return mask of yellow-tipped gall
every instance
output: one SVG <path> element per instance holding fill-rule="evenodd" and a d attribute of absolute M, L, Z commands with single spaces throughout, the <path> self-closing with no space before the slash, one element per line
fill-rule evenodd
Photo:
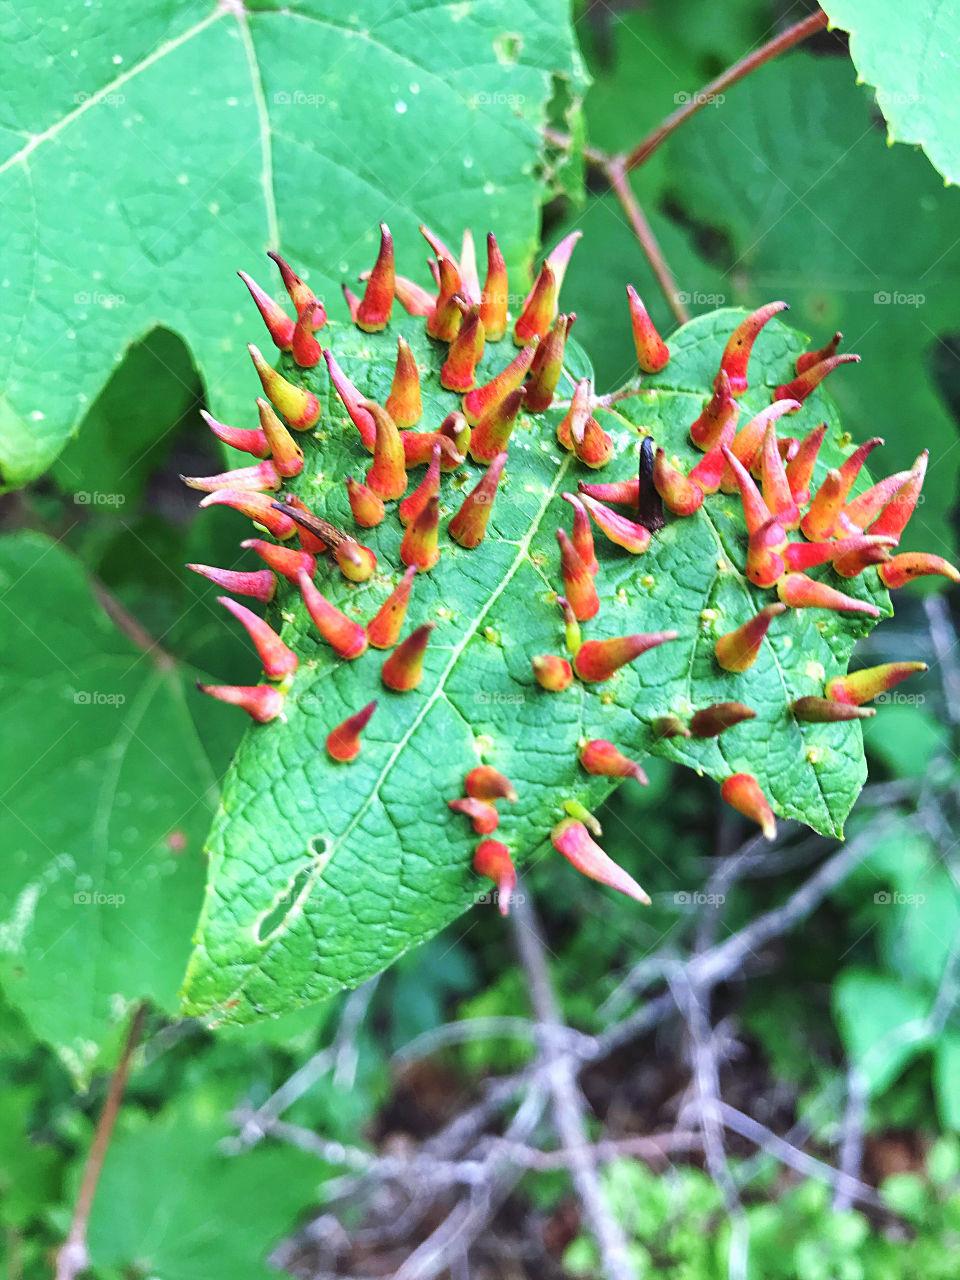
<path fill-rule="evenodd" d="M 723 800 L 740 813 L 758 824 L 767 840 L 773 840 L 776 835 L 776 822 L 772 811 L 755 777 L 747 773 L 737 773 L 726 779 L 721 787 L 721 796 Z"/>
<path fill-rule="evenodd" d="M 535 677 L 538 683 L 543 689 L 553 692 L 560 692 L 566 689 L 573 681 L 573 670 L 569 661 L 556 655 L 535 655 L 531 660 Z"/>
<path fill-rule="evenodd" d="M 284 418 L 291 429 L 301 431 L 309 430 L 319 422 L 321 415 L 321 406 L 317 397 L 310 390 L 295 386 L 270 366 L 256 346 L 248 343 L 248 350 L 261 383 L 266 397 Z"/>
<path fill-rule="evenodd" d="M 385 515 L 385 507 L 382 499 L 366 485 L 350 476 L 345 479 L 351 511 L 357 524 L 365 528 L 372 528 L 381 523 Z"/>

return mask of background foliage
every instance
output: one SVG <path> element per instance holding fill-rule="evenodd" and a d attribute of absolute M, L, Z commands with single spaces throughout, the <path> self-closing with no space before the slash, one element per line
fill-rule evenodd
<path fill-rule="evenodd" d="M 211 1033 L 177 1018 L 176 994 L 204 884 L 202 844 L 239 728 L 229 710 L 199 703 L 194 678 L 244 679 L 249 652 L 180 565 L 189 560 L 233 564 L 236 529 L 228 513 L 207 512 L 201 524 L 175 476 L 220 469 L 196 413 L 201 404 L 242 423 L 255 383 L 241 345 L 254 330 L 237 266 L 262 276 L 262 249 L 276 240 L 342 317 L 338 286 L 383 217 L 409 243 L 421 219 L 452 240 L 464 223 L 503 234 L 514 275 L 569 228 L 584 230 L 563 290 L 604 389 L 633 369 L 621 289 L 632 280 L 665 331 L 673 319 L 620 206 L 575 145 L 625 150 L 722 69 L 800 13 L 768 0 L 666 0 L 568 10 L 560 0 L 424 4 L 272 5 L 169 4 L 39 7 L 22 1 L 2 16 L 14 86 L 0 117 L 0 180 L 5 217 L 0 477 L 13 492 L 0 504 L 0 789 L 5 847 L 0 866 L 0 1257 L 12 1277 L 49 1275 L 51 1250 L 64 1238 L 92 1131 L 133 1003 L 148 1000 L 147 1033 L 107 1159 L 88 1234 L 95 1275 L 254 1276 L 277 1240 L 327 1203 L 342 1169 L 286 1144 L 236 1145 L 235 1107 L 257 1107 L 318 1051 L 327 1072 L 283 1114 L 290 1124 L 372 1152 L 407 1150 L 483 1089 L 483 1080 L 532 1060 L 526 1037 L 482 1038 L 417 1059 L 396 1051 L 450 1021 L 527 1015 L 527 984 L 496 913 L 482 907 L 391 969 L 354 1004 L 340 998 L 258 1029 Z M 753 74 L 687 122 L 630 180 L 691 313 L 788 297 L 793 324 L 824 342 L 837 327 L 865 362 L 831 386 L 845 424 L 860 439 L 884 434 L 892 468 L 928 445 L 934 460 L 909 544 L 951 555 L 957 470 L 957 252 L 956 95 L 921 54 L 953 38 L 899 5 L 836 2 L 826 10 L 853 42 L 823 34 Z M 713 997 L 723 1096 L 781 1134 L 801 1124 L 812 1152 L 835 1160 L 851 1077 L 864 1088 L 864 1174 L 883 1206 L 836 1209 L 821 1187 L 734 1143 L 730 1162 L 747 1210 L 751 1277 L 938 1277 L 960 1234 L 960 1023 L 957 1019 L 956 698 L 948 652 L 906 702 L 886 705 L 865 733 L 873 779 L 848 832 L 867 832 L 866 854 L 796 933 L 774 943 Z M 620 790 L 603 812 L 609 853 L 643 872 L 655 905 L 644 914 L 554 864 L 530 875 L 564 1021 L 590 1035 L 644 1006 L 669 966 L 785 901 L 829 849 L 797 840 L 724 888 L 711 880 L 741 833 L 716 811 L 709 786 L 655 761 L 648 791 Z M 736 1225 L 698 1154 L 665 1166 L 618 1160 L 604 1172 L 604 1193 L 630 1241 L 635 1272 L 698 1280 L 724 1275 Z M 584 1076 L 595 1132 L 619 1136 L 671 1128 L 690 1084 L 683 1029 L 674 1018 Z M 531 1274 L 592 1274 L 598 1263 L 563 1173 L 527 1174 L 497 1221 L 496 1235 Z M 910 589 L 864 659 L 922 656 L 932 642 L 921 588 Z M 146 654 L 112 621 L 122 609 L 161 645 Z M 642 956 L 654 957 L 649 987 L 622 984 Z M 573 138 L 572 153 L 542 140 L 546 125 Z M 384 1245 L 369 1268 L 390 1275 L 397 1257 Z M 334 1214 L 362 1226 L 362 1202 Z"/>

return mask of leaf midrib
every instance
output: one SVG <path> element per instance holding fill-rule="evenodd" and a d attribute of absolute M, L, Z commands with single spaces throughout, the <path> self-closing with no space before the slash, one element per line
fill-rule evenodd
<path fill-rule="evenodd" d="M 380 788 L 414 735 L 433 707 L 441 698 L 449 702 L 446 692 L 446 682 L 469 643 L 478 632 L 493 606 L 509 585 L 521 565 L 526 562 L 530 545 L 539 530 L 547 510 L 557 494 L 569 468 L 573 455 L 566 453 L 525 535 L 517 545 L 517 554 L 482 609 L 465 632 L 461 640 L 452 650 L 450 659 L 440 675 L 435 687 L 394 749 L 377 778 L 371 790 L 345 829 L 329 846 L 321 863 L 310 874 L 294 905 L 284 919 L 271 933 L 271 940 L 228 998 L 228 1002 L 239 998 L 253 973 L 262 968 L 273 949 L 303 912 L 304 905 L 328 866 L 380 794 Z"/>

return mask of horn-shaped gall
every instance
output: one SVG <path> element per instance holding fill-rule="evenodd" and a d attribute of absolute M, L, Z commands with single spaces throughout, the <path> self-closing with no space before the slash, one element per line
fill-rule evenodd
<path fill-rule="evenodd" d="M 790 382 L 777 387 L 774 393 L 774 399 L 790 398 L 803 402 L 832 371 L 845 363 L 860 363 L 860 356 L 853 352 L 829 357 L 807 368 Z"/>
<path fill-rule="evenodd" d="M 830 342 L 823 348 L 814 351 L 802 353 L 797 359 L 795 365 L 796 374 L 802 374 L 810 368 L 835 355 L 843 336 L 838 330 L 833 336 Z"/>
<path fill-rule="evenodd" d="M 461 798 L 448 801 L 448 806 L 452 811 L 461 813 L 470 819 L 474 830 L 477 834 L 486 835 L 496 830 L 499 824 L 499 816 L 495 807 L 491 804 L 475 798 Z"/>
<path fill-rule="evenodd" d="M 610 742 L 601 738 L 582 742 L 579 749 L 579 760 L 582 767 L 591 775 L 634 779 L 641 785 L 648 785 L 648 778 L 641 766 L 624 755 Z"/>
<path fill-rule="evenodd" d="M 660 336 L 644 304 L 632 285 L 626 285 L 632 333 L 638 364 L 642 372 L 653 374 L 662 370 L 669 361 L 669 349 Z"/>
<path fill-rule="evenodd" d="M 436 624 L 431 621 L 420 626 L 398 645 L 385 661 L 381 670 L 381 680 L 386 687 L 399 692 L 410 691 L 418 686 L 422 680 L 424 658 L 430 635 Z"/>
<path fill-rule="evenodd" d="M 723 443 L 731 443 L 726 437 L 727 428 L 732 424 L 735 431 L 739 413 L 739 404 L 731 392 L 729 378 L 722 368 L 715 377 L 713 395 L 699 416 L 690 427 L 691 440 L 700 449 L 706 452 L 717 446 L 723 437 Z"/>
<path fill-rule="evenodd" d="M 305 551 L 285 547 L 259 539 L 248 539 L 240 543 L 241 547 L 253 551 L 274 571 L 293 583 L 297 582 L 300 571 L 304 571 L 312 578 L 316 571 L 316 561 L 313 555 Z"/>
<path fill-rule="evenodd" d="M 296 655 L 281 639 L 265 620 L 243 605 L 226 596 L 219 596 L 216 601 L 225 607 L 246 629 L 260 658 L 264 672 L 270 680 L 280 680 L 294 672 L 300 663 Z"/>
<path fill-rule="evenodd" d="M 840 612 L 856 612 L 879 618 L 881 610 L 869 602 L 861 601 L 846 595 L 822 582 L 812 579 L 801 573 L 786 573 L 776 584 L 778 595 L 781 601 L 791 608 L 822 608 Z"/>
<path fill-rule="evenodd" d="M 364 296 L 357 308 L 355 322 L 359 328 L 368 333 L 378 332 L 385 328 L 390 319 L 395 291 L 395 269 L 393 240 L 386 223 L 380 223 L 381 241 L 377 259 L 367 281 Z"/>
<path fill-rule="evenodd" d="M 713 704 L 698 711 L 692 716 L 689 725 L 692 736 L 699 738 L 709 738 L 718 736 L 734 726 L 756 718 L 756 712 L 739 701 L 732 700 Z"/>
<path fill-rule="evenodd" d="M 401 335 L 398 339 L 398 354 L 390 394 L 384 406 L 399 429 L 407 429 L 415 426 L 422 416 L 422 404 L 419 371 L 415 357 L 408 343 Z"/>
<path fill-rule="evenodd" d="M 757 823 L 768 841 L 776 838 L 776 824 L 774 815 L 755 777 L 747 773 L 737 773 L 726 779 L 721 787 L 721 798 L 741 814 Z"/>
<path fill-rule="evenodd" d="M 589 682 L 600 682 L 610 679 L 617 671 L 654 647 L 677 638 L 678 633 L 672 630 L 630 635 L 602 640 L 588 640 L 581 644 L 574 658 L 574 669 L 580 678 Z"/>
<path fill-rule="evenodd" d="M 513 336 L 515 345 L 522 347 L 527 345 L 535 339 L 542 338 L 548 333 L 557 311 L 558 288 L 554 271 L 546 260 L 515 324 Z"/>
<path fill-rule="evenodd" d="M 488 233 L 486 242 L 487 248 L 487 270 L 481 298 L 481 316 L 487 340 L 493 342 L 499 341 L 505 336 L 508 320 L 508 282 L 506 264 L 493 233 Z"/>
<path fill-rule="evenodd" d="M 402 500 L 398 508 L 398 513 L 401 523 L 406 526 L 413 522 L 421 513 L 431 498 L 438 495 L 440 483 L 440 464 L 442 449 L 440 443 L 436 442 L 433 447 L 430 463 L 422 480 L 415 490 Z"/>
<path fill-rule="evenodd" d="M 513 785 L 505 775 L 490 766 L 480 765 L 469 770 L 464 779 L 464 790 L 469 797 L 492 802 L 502 798 L 512 803 L 517 801 L 518 795 Z"/>
<path fill-rule="evenodd" d="M 404 446 L 399 432 L 391 417 L 383 407 L 371 400 L 363 400 L 362 405 L 372 416 L 375 424 L 376 434 L 373 451 L 373 461 L 367 473 L 366 484 L 383 499 L 388 500 L 402 497 L 407 487 L 407 479 Z"/>
<path fill-rule="evenodd" d="M 754 344 L 763 327 L 777 314 L 789 308 L 785 301 L 775 301 L 759 308 L 744 319 L 736 328 L 729 338 L 722 355 L 720 368 L 728 376 L 731 393 L 737 398 L 747 390 L 747 368 Z"/>
<path fill-rule="evenodd" d="M 197 688 L 203 693 L 227 704 L 238 706 L 249 714 L 254 721 L 261 724 L 267 723 L 281 715 L 284 702 L 284 695 L 277 687 L 270 685 L 244 686 L 208 685 L 197 680 Z"/>
<path fill-rule="evenodd" d="M 863 669 L 831 679 L 826 686 L 826 697 L 832 701 L 858 706 L 888 692 L 910 676 L 928 670 L 927 663 L 899 661 L 886 663 Z"/>
<path fill-rule="evenodd" d="M 919 577 L 927 575 L 941 575 L 955 583 L 960 582 L 960 571 L 947 560 L 935 554 L 913 552 L 896 555 L 886 563 L 880 564 L 878 568 L 880 579 L 888 589 L 898 589 Z"/>
<path fill-rule="evenodd" d="M 458 333 L 450 344 L 447 357 L 441 368 L 440 377 L 441 385 L 448 390 L 465 393 L 474 388 L 476 384 L 475 370 L 484 350 L 485 335 L 480 315 L 480 307 L 477 303 L 464 314 Z"/>
<path fill-rule="evenodd" d="M 589 515 L 583 501 L 572 493 L 563 492 L 560 497 L 572 507 L 574 516 L 571 540 L 575 550 L 592 575 L 596 577 L 599 567 L 596 559 L 594 543 Z M 611 517 L 615 513 L 610 512 Z"/>
<path fill-rule="evenodd" d="M 786 606 L 778 602 L 766 606 L 740 627 L 719 637 L 714 648 L 716 660 L 721 667 L 730 672 L 741 672 L 750 668 L 756 660 L 763 641 L 774 618 L 786 611 Z"/>
<path fill-rule="evenodd" d="M 508 456 L 505 450 L 496 456 L 478 483 L 465 498 L 460 508 L 451 520 L 448 529 L 449 536 L 466 549 L 473 549 L 483 541 L 501 477 Z"/>
<path fill-rule="evenodd" d="M 535 678 L 540 686 L 547 691 L 556 692 L 563 692 L 573 681 L 573 670 L 569 661 L 556 655 L 535 655 L 531 660 Z"/>
<path fill-rule="evenodd" d="M 238 270 L 238 275 L 248 289 L 260 313 L 271 338 L 278 349 L 285 352 L 291 349 L 295 324 L 279 304 L 246 273 Z"/>
<path fill-rule="evenodd" d="M 572 818 L 563 820 L 552 829 L 551 838 L 554 848 L 584 875 L 618 891 L 645 905 L 650 905 L 650 898 L 642 888 L 626 871 L 610 858 L 594 840 L 583 823 Z"/>
<path fill-rule="evenodd" d="M 506 367 L 489 382 L 465 394 L 462 405 L 464 415 L 470 426 L 476 426 L 486 414 L 502 402 L 509 393 L 518 389 L 522 384 L 535 359 L 537 348 L 536 344 L 530 344 L 522 349 Z"/>
<path fill-rule="evenodd" d="M 449 343 L 453 341 L 459 330 L 461 322 L 461 311 L 459 303 L 461 292 L 461 279 L 457 268 L 449 258 L 441 256 L 439 260 L 439 292 L 433 309 L 426 322 L 426 332 L 432 338 Z"/>
<path fill-rule="evenodd" d="M 801 508 L 806 506 L 810 499 L 810 488 L 816 462 L 826 431 L 826 423 L 822 423 L 810 431 L 800 443 L 796 453 L 786 466 L 787 479 L 794 502 Z"/>
<path fill-rule="evenodd" d="M 791 711 L 796 719 L 808 723 L 836 723 L 869 718 L 877 714 L 874 709 L 817 696 L 804 696 L 791 703 Z"/>
<path fill-rule="evenodd" d="M 517 883 L 517 874 L 507 846 L 499 841 L 490 839 L 486 839 L 478 843 L 473 856 L 473 867 L 476 872 L 492 880 L 497 885 L 497 901 L 500 914 L 505 917 L 509 914 L 509 905 Z"/>
<path fill-rule="evenodd" d="M 355 660 L 367 649 L 368 641 L 365 629 L 349 618 L 325 598 L 305 572 L 301 572 L 298 577 L 298 584 L 308 613 L 323 638 L 343 660 Z"/>
<path fill-rule="evenodd" d="M 364 398 L 344 372 L 336 360 L 330 349 L 324 351 L 324 358 L 327 365 L 331 381 L 351 420 L 359 432 L 364 446 L 367 450 L 373 452 L 376 436 L 376 423 L 371 413 L 364 406 Z"/>
<path fill-rule="evenodd" d="M 704 491 L 695 481 L 691 481 L 667 460 L 665 452 L 662 448 L 656 448 L 653 475 L 653 482 L 665 506 L 674 514 L 682 517 L 692 515 L 703 505 Z"/>
<path fill-rule="evenodd" d="M 400 582 L 387 598 L 366 627 L 369 643 L 374 647 L 380 649 L 391 649 L 397 642 L 406 617 L 417 567 L 412 565 L 406 569 Z"/>
<path fill-rule="evenodd" d="M 355 522 L 363 528 L 372 528 L 381 523 L 385 515 L 385 507 L 382 499 L 364 483 L 357 481 L 353 476 L 347 476 L 345 482 L 347 488 L 349 503 Z"/>
<path fill-rule="evenodd" d="M 207 426 L 219 440 L 231 447 L 250 454 L 255 458 L 264 459 L 269 455 L 270 445 L 262 431 L 255 429 L 243 429 L 231 427 L 218 421 L 205 411 L 201 409 L 200 414 Z"/>
<path fill-rule="evenodd" d="M 475 461 L 482 464 L 491 464 L 499 454 L 505 451 L 526 397 L 525 388 L 521 387 L 510 392 L 498 403 L 488 410 L 473 429 L 468 450 Z"/>
<path fill-rule="evenodd" d="M 198 504 L 203 508 L 214 505 L 225 505 L 231 507 L 252 520 L 280 540 L 287 540 L 298 530 L 295 521 L 285 512 L 276 509 L 270 495 L 263 493 L 225 488 L 209 494 Z"/>
<path fill-rule="evenodd" d="M 301 431 L 309 430 L 319 422 L 321 415 L 321 406 L 317 397 L 310 390 L 295 386 L 270 366 L 256 346 L 248 343 L 248 350 L 261 383 L 266 397 L 282 415 L 291 429 Z"/>
<path fill-rule="evenodd" d="M 581 499 L 593 520 L 609 541 L 633 554 L 641 554 L 648 549 L 651 541 L 651 534 L 647 527 L 616 512 L 590 496 L 582 494 Z"/>
<path fill-rule="evenodd" d="M 302 450 L 267 400 L 259 396 L 256 401 L 262 431 L 269 444 L 272 463 L 281 477 L 288 478 L 298 475 L 302 472 L 304 464 L 304 455 Z"/>
<path fill-rule="evenodd" d="M 439 501 L 437 495 L 429 497 L 424 507 L 408 526 L 401 542 L 399 554 L 402 562 L 405 566 L 415 566 L 420 572 L 428 572 L 439 560 L 438 537 L 439 515 Z"/>
<path fill-rule="evenodd" d="M 358 543 L 353 539 L 345 538 L 334 547 L 334 556 L 343 576 L 352 582 L 362 582 L 368 580 L 375 571 L 377 562 L 375 553 L 369 548 Z"/>
<path fill-rule="evenodd" d="M 249 467 L 240 468 L 209 476 L 179 476 L 182 482 L 193 489 L 209 493 L 225 489 L 240 491 L 258 492 L 279 490 L 283 481 L 269 458 Z"/>
<path fill-rule="evenodd" d="M 348 763 L 353 761 L 360 755 L 361 745 L 361 734 L 368 724 L 377 706 L 377 700 L 373 700 L 359 711 L 347 717 L 328 734 L 325 744 L 328 755 L 337 762 Z"/>
<path fill-rule="evenodd" d="M 539 413 L 548 409 L 552 403 L 562 370 L 567 337 L 576 318 L 575 314 L 560 314 L 545 339 L 536 347 L 527 384 L 526 408 L 528 412 Z"/>
<path fill-rule="evenodd" d="M 582 622 L 594 617 L 599 611 L 600 603 L 593 577 L 588 567 L 577 552 L 569 537 L 563 529 L 556 529 L 556 537 L 560 548 L 561 562 L 561 572 L 563 577 L 565 597 L 576 619 Z"/>
<path fill-rule="evenodd" d="M 228 570 L 197 563 L 190 563 L 185 566 L 192 571 L 206 578 L 225 590 L 253 598 L 263 603 L 269 603 L 275 594 L 276 582 L 274 574 L 268 569 L 249 571 L 240 571 Z"/>

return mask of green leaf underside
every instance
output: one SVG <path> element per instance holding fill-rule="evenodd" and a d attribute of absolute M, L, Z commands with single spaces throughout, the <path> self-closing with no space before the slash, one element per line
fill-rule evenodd
<path fill-rule="evenodd" d="M 906 6 L 899 0 L 830 0 L 824 5 L 832 25 L 850 32 L 850 53 L 860 78 L 877 89 L 877 101 L 887 122 L 890 140 L 920 145 L 948 183 L 960 183 L 960 101 L 956 92 L 960 66 L 960 14 L 955 5 L 938 0 L 914 0 Z"/>
<path fill-rule="evenodd" d="M 515 277 L 528 268 L 537 242 L 543 145 L 539 131 L 558 77 L 568 84 L 571 116 L 577 113 L 584 78 L 563 0 L 527 0 L 510 14 L 498 0 L 383 3 L 379 0 L 306 0 L 281 8 L 268 2 L 218 5 L 212 0 L 167 0 L 148 9 L 129 0 L 96 6 L 72 0 L 53 8 L 28 2 L 0 18 L 8 56 L 9 89 L 0 118 L 0 202 L 5 212 L 5 281 L 0 310 L 8 341 L 0 353 L 0 487 L 20 486 L 42 473 L 74 433 L 128 346 L 161 325 L 184 339 L 206 384 L 211 410 L 228 420 L 245 407 L 237 392 L 248 312 L 234 268 L 243 265 L 272 289 L 275 275 L 262 256 L 267 248 L 282 249 L 329 307 L 345 316 L 339 286 L 367 253 L 373 262 L 381 217 L 413 244 L 420 220 L 447 237 L 469 220 L 478 236 L 494 225 Z"/>
<path fill-rule="evenodd" d="M 596 534 L 601 612 L 583 628 L 585 639 L 674 628 L 681 637 L 643 656 L 609 681 L 548 694 L 534 682 L 529 658 L 538 653 L 565 653 L 555 593 L 560 581 L 555 529 L 570 526 L 570 509 L 558 496 L 582 479 L 615 480 L 635 473 L 643 427 L 686 467 L 700 457 L 689 443 L 687 428 L 700 411 L 727 337 L 743 313 L 727 310 L 697 319 L 673 336 L 671 364 L 638 395 L 598 415 L 617 443 L 617 458 L 601 472 L 589 472 L 555 442 L 562 407 L 518 424 L 484 544 L 467 553 L 447 539 L 444 526 L 481 471 L 471 463 L 441 482 L 441 559 L 431 573 L 418 575 L 404 634 L 425 620 L 437 621 L 419 689 L 402 695 L 383 690 L 378 677 L 384 654 L 371 649 L 354 663 L 334 662 L 292 590 L 282 594 L 283 636 L 302 656 L 282 721 L 249 729 L 235 759 L 209 842 L 212 877 L 185 988 L 186 1009 L 242 1022 L 290 1008 L 360 981 L 459 915 L 484 889 L 469 867 L 477 836 L 446 802 L 461 795 L 465 772 L 482 760 L 510 776 L 520 794 L 516 805 L 500 804 L 502 837 L 520 865 L 554 852 L 544 840 L 569 797 L 596 809 L 616 783 L 586 775 L 576 760 L 579 738 L 607 737 L 634 759 L 653 751 L 721 780 L 740 769 L 755 773 L 776 811 L 837 835 L 865 777 L 859 725 L 797 725 L 786 705 L 797 696 L 822 693 L 825 679 L 845 670 L 854 642 L 871 628 L 871 619 L 822 611 L 791 612 L 776 620 L 756 664 L 742 675 L 722 672 L 711 657 L 716 636 L 739 625 L 775 595 L 750 588 L 741 574 L 746 538 L 737 497 L 715 496 L 694 518 L 670 521 L 645 554 L 635 558 Z M 307 438 L 307 467 L 291 486 L 315 512 L 353 529 L 342 477 L 365 474 L 369 459 L 326 378 L 325 365 L 305 373 L 285 360 L 284 371 L 312 386 L 325 406 L 316 451 Z M 383 402 L 389 391 L 397 331 L 405 334 L 421 364 L 425 410 L 419 429 L 434 428 L 458 401 L 437 384 L 437 346 L 424 337 L 422 321 L 396 317 L 384 336 L 328 329 L 325 338 L 358 388 Z M 378 553 L 378 573 L 359 587 L 322 568 L 317 581 L 331 599 L 359 621 L 369 620 L 398 579 L 400 527 L 391 503 L 384 523 L 356 535 Z M 804 340 L 776 320 L 765 329 L 755 349 L 740 422 L 770 402 L 772 388 L 788 378 Z M 655 740 L 653 719 L 731 699 L 745 701 L 758 715 L 714 740 Z M 323 747 L 329 729 L 375 696 L 379 700 L 358 760 L 348 767 L 330 762 Z M 818 392 L 788 424 L 799 436 L 824 419 L 831 425 L 817 479 L 842 456 L 840 428 L 832 404 Z M 887 610 L 889 601 L 872 572 L 840 587 Z M 478 380 L 488 379 L 513 356 L 512 345 L 488 343 Z M 570 343 L 565 386 L 590 372 L 583 354 Z M 643 858 L 628 868 L 643 881 Z M 700 616 L 705 608 L 719 611 L 713 624 Z"/>

